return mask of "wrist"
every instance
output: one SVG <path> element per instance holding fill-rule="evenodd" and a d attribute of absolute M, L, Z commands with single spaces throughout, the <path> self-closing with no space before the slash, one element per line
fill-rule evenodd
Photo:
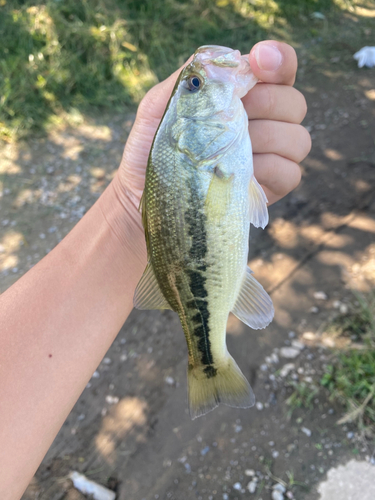
<path fill-rule="evenodd" d="M 140 211 L 138 210 L 139 200 L 132 192 L 123 189 L 116 176 L 99 199 L 97 203 L 110 229 L 114 242 L 119 248 L 119 252 L 124 253 L 124 258 L 129 259 L 135 267 L 139 267 L 141 274 L 147 263 L 147 255 L 143 225 Z"/>

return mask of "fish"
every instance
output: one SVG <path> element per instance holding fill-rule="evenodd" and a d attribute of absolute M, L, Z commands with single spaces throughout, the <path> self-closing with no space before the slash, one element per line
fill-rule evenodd
<path fill-rule="evenodd" d="M 178 314 L 186 340 L 188 355 L 188 401 L 190 414 L 193 419 L 212 410 L 220 403 L 239 408 L 248 408 L 254 405 L 255 398 L 249 383 L 228 351 L 226 344 L 226 326 L 230 311 L 253 330 L 264 328 L 273 320 L 274 310 L 271 298 L 257 281 L 247 264 L 250 224 L 264 228 L 268 222 L 267 197 L 254 175 L 251 141 L 248 130 L 248 117 L 241 99 L 258 82 L 251 70 L 247 56 L 241 55 L 240 51 L 220 46 L 202 46 L 196 50 L 193 59 L 180 73 L 153 141 L 146 170 L 145 185 L 140 205 L 148 255 L 148 264 L 135 290 L 134 306 L 139 309 L 171 309 Z"/>

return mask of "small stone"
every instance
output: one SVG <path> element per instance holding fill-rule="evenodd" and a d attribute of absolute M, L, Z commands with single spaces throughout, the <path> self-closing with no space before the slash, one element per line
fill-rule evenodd
<path fill-rule="evenodd" d="M 98 378 L 100 377 L 100 373 L 97 371 L 95 371 L 92 376 L 92 378 Z"/>
<path fill-rule="evenodd" d="M 170 385 L 174 385 L 175 381 L 173 378 L 174 377 L 168 376 L 164 378 L 166 379 L 165 380 L 166 384 Z"/>
<path fill-rule="evenodd" d="M 252 481 L 248 483 L 247 488 L 250 493 L 253 494 L 255 493 L 257 486 L 257 482 L 253 480 Z"/>
<path fill-rule="evenodd" d="M 314 306 L 310 308 L 309 311 L 310 313 L 317 314 L 319 311 L 318 307 Z"/>
<path fill-rule="evenodd" d="M 256 401 L 256 406 L 257 410 L 261 411 L 261 409 L 262 411 L 264 407 L 263 403 L 262 403 L 258 401 L 257 403 Z"/>
<path fill-rule="evenodd" d="M 300 350 L 294 347 L 282 347 L 280 350 L 280 354 L 282 357 L 292 359 L 296 357 L 300 354 Z"/>
<path fill-rule="evenodd" d="M 282 493 L 282 494 L 285 493 L 286 489 L 284 485 L 280 483 L 277 483 L 272 486 L 273 491 L 278 491 Z"/>
<path fill-rule="evenodd" d="M 279 457 L 279 452 L 276 450 L 275 449 L 272 453 L 272 457 L 275 459 Z"/>
<path fill-rule="evenodd" d="M 280 372 L 280 376 L 283 378 L 284 378 L 295 368 L 295 364 L 293 363 L 287 363 L 281 368 Z"/>
<path fill-rule="evenodd" d="M 284 498 L 283 493 L 277 490 L 273 490 L 271 496 L 272 500 L 284 500 Z"/>
<path fill-rule="evenodd" d="M 207 445 L 206 447 L 202 449 L 200 453 L 201 453 L 202 456 L 205 456 L 208 452 L 210 449 L 209 445 L 208 447 Z"/>
<path fill-rule="evenodd" d="M 342 304 L 341 301 L 337 300 L 336 299 L 333 303 L 333 308 L 338 309 L 339 309 Z"/>
<path fill-rule="evenodd" d="M 340 313 L 343 314 L 347 314 L 348 312 L 348 306 L 345 304 L 341 304 L 339 308 Z"/>
<path fill-rule="evenodd" d="M 260 366 L 261 371 L 267 371 L 268 369 L 268 365 L 265 363 Z"/>
<path fill-rule="evenodd" d="M 293 347 L 300 350 L 304 349 L 305 345 L 300 341 L 295 339 L 295 340 L 292 341 L 292 347 Z"/>
<path fill-rule="evenodd" d="M 307 437 L 311 437 L 312 433 L 311 430 L 305 427 L 302 427 L 301 430 Z"/>
<path fill-rule="evenodd" d="M 127 355 L 125 354 L 121 354 L 120 357 L 120 361 L 123 362 L 127 360 Z"/>
<path fill-rule="evenodd" d="M 229 500 L 229 498 L 228 494 L 224 493 L 222 498 L 224 499 L 222 500 Z"/>
<path fill-rule="evenodd" d="M 276 353 L 272 353 L 270 357 L 271 358 L 271 362 L 275 364 L 279 363 L 279 358 Z"/>
<path fill-rule="evenodd" d="M 242 487 L 241 483 L 237 482 L 233 485 L 233 489 L 238 490 L 236 491 L 240 491 L 242 488 Z"/>
<path fill-rule="evenodd" d="M 353 439 L 354 435 L 354 432 L 348 432 L 347 434 L 347 438 L 349 439 Z"/>
<path fill-rule="evenodd" d="M 274 441 L 271 441 L 268 443 L 270 447 L 273 447 L 275 445 Z"/>
<path fill-rule="evenodd" d="M 84 415 L 86 414 L 80 414 L 77 418 L 78 421 L 80 421 L 84 420 L 86 416 Z"/>
<path fill-rule="evenodd" d="M 313 294 L 315 299 L 320 300 L 327 300 L 327 298 L 328 298 L 326 293 L 322 291 L 318 291 Z"/>
<path fill-rule="evenodd" d="M 245 471 L 245 475 L 248 476 L 255 476 L 255 471 L 252 469 L 246 469 Z"/>
<path fill-rule="evenodd" d="M 238 433 L 242 431 L 242 426 L 237 424 L 236 426 L 235 424 L 234 430 L 237 434 Z"/>
<path fill-rule="evenodd" d="M 316 336 L 314 332 L 304 332 L 302 336 L 304 338 L 302 339 L 313 341 L 311 340 L 315 340 Z"/>
<path fill-rule="evenodd" d="M 45 239 L 45 237 L 46 237 L 44 233 L 40 233 L 39 236 L 40 239 Z"/>
<path fill-rule="evenodd" d="M 109 357 L 105 357 L 102 362 L 105 364 L 107 364 L 107 365 L 111 364 L 112 361 L 111 360 Z"/>
<path fill-rule="evenodd" d="M 119 397 L 110 395 L 107 395 L 105 399 L 108 404 L 117 404 L 119 401 Z"/>
<path fill-rule="evenodd" d="M 292 492 L 291 491 L 287 491 L 286 493 L 286 497 L 291 500 L 295 499 L 294 498 L 294 496 Z"/>
<path fill-rule="evenodd" d="M 294 331 L 290 331 L 288 334 L 288 336 L 291 340 L 292 339 L 296 337 L 296 333 Z"/>

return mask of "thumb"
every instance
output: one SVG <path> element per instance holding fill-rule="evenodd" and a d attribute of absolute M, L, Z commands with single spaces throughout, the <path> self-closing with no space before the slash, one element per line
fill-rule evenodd
<path fill-rule="evenodd" d="M 252 49 L 249 55 L 249 59 L 250 65 L 255 76 L 260 80 L 264 82 L 288 85 L 293 85 L 296 76 L 297 66 L 297 58 L 295 50 L 288 44 L 271 40 L 267 40 L 256 44 Z"/>

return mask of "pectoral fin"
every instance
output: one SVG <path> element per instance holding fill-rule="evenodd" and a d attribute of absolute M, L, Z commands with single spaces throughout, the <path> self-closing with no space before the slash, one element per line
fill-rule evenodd
<path fill-rule="evenodd" d="M 250 182 L 249 189 L 250 211 L 250 222 L 256 227 L 261 227 L 264 229 L 267 224 L 269 219 L 267 205 L 268 200 L 262 188 L 254 176 L 253 176 Z"/>
<path fill-rule="evenodd" d="M 271 298 L 269 296 L 262 287 L 252 275 L 252 271 L 247 267 L 243 283 L 234 307 L 232 313 L 244 323 L 254 329 L 260 329 L 264 328 L 272 321 L 274 314 L 274 309 Z"/>
<path fill-rule="evenodd" d="M 141 310 L 172 309 L 163 295 L 158 284 L 152 267 L 149 262 L 136 288 L 133 300 L 134 307 Z"/>

